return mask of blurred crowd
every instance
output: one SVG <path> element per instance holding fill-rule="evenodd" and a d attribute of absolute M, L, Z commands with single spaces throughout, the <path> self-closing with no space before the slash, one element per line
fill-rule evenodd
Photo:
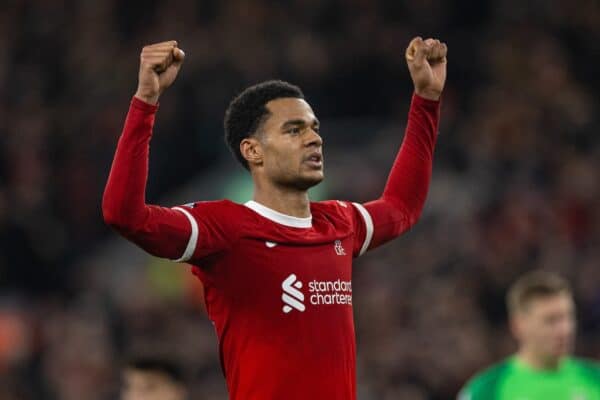
<path fill-rule="evenodd" d="M 449 43 L 449 71 L 432 185 L 424 214 L 418 225 L 403 238 L 356 260 L 353 285 L 358 349 L 358 399 L 448 399 L 478 369 L 515 351 L 505 320 L 504 295 L 507 286 L 525 270 L 544 268 L 560 272 L 572 282 L 579 310 L 578 355 L 600 359 L 600 127 L 599 80 L 600 3 L 590 0 L 524 2 L 516 0 L 465 2 L 338 0 L 139 1 L 64 0 L 50 1 L 5 0 L 0 7 L 0 400 L 98 400 L 117 399 L 120 367 L 130 353 L 158 352 L 174 359 L 186 369 L 194 399 L 225 400 L 226 391 L 219 365 L 215 332 L 202 311 L 201 288 L 187 269 L 144 256 L 125 243 L 113 247 L 114 236 L 101 221 L 100 201 L 116 143 L 136 83 L 139 51 L 144 44 L 176 38 L 186 53 L 185 65 L 173 88 L 163 96 L 152 146 L 147 201 L 159 201 L 193 182 L 206 186 L 224 185 L 228 182 L 197 179 L 217 174 L 233 162 L 222 141 L 222 116 L 229 99 L 247 85 L 275 76 L 300 85 L 324 125 L 327 197 L 364 202 L 379 195 L 400 142 L 412 89 L 403 50 L 413 35 L 436 36 Z"/>

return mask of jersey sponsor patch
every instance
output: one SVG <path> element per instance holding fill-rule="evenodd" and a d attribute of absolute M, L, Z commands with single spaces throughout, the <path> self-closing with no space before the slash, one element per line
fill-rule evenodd
<path fill-rule="evenodd" d="M 340 279 L 333 281 L 321 281 L 315 280 L 309 281 L 306 288 L 302 282 L 296 275 L 292 273 L 283 281 L 281 286 L 283 290 L 281 298 L 284 304 L 282 310 L 287 314 L 294 310 L 304 312 L 307 305 L 314 306 L 339 305 L 352 305 L 352 288 L 351 281 L 344 281 Z M 307 297 L 301 289 L 308 290 Z M 309 300 L 305 305 L 305 299 Z"/>
<path fill-rule="evenodd" d="M 282 283 L 283 294 L 282 295 L 282 299 L 284 303 L 283 310 L 284 313 L 288 313 L 295 309 L 301 312 L 305 311 L 305 305 L 303 304 L 304 298 L 304 294 L 300 290 L 303 285 L 297 278 L 295 274 L 290 274 Z"/>

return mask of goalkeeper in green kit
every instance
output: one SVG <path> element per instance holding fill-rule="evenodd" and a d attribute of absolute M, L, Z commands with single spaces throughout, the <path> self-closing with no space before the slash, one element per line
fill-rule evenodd
<path fill-rule="evenodd" d="M 575 333 L 575 308 L 571 290 L 567 282 L 557 275 L 541 271 L 536 271 L 525 275 L 515 283 L 509 291 L 507 298 L 511 329 L 518 343 L 518 350 L 516 354 L 478 374 L 467 383 L 458 396 L 459 400 L 600 400 L 600 365 L 590 361 L 575 358 L 569 355 L 572 350 Z"/>

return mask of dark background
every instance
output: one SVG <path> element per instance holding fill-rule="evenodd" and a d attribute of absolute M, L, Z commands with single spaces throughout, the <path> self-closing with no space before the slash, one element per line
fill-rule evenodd
<path fill-rule="evenodd" d="M 599 125 L 600 3 L 592 0 L 536 1 L 505 0 L 469 2 L 339 0 L 265 1 L 256 0 L 210 1 L 28 1 L 4 0 L 0 6 L 0 399 L 116 399 L 122 360 L 132 353 L 161 353 L 175 359 L 185 367 L 195 399 L 226 399 L 224 384 L 217 361 L 216 336 L 202 310 L 199 288 L 186 267 L 150 258 L 111 232 L 101 221 L 100 201 L 116 143 L 136 83 L 139 54 L 142 45 L 176 38 L 187 57 L 175 85 L 163 96 L 152 143 L 148 201 L 168 205 L 227 196 L 241 202 L 250 198 L 248 179 L 229 154 L 222 140 L 222 116 L 231 97 L 249 85 L 272 77 L 299 84 L 322 122 L 328 177 L 313 197 L 365 201 L 379 196 L 403 133 L 412 87 L 403 52 L 412 36 L 437 37 L 449 44 L 448 73 L 432 186 L 424 213 L 417 227 L 400 239 L 359 259 L 354 266 L 354 297 L 358 350 L 359 399 L 450 399 L 475 371 L 511 353 L 516 348 L 507 331 L 503 296 L 508 285 L 523 272 L 539 267 L 560 272 L 573 284 L 579 309 L 578 355 L 600 358 L 600 166 Z"/>

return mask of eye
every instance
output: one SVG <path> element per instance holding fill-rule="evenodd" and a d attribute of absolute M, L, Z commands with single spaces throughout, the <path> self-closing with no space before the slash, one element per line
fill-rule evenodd
<path fill-rule="evenodd" d="M 301 133 L 301 128 L 297 126 L 293 127 L 288 130 L 288 133 L 294 134 L 298 134 Z"/>

